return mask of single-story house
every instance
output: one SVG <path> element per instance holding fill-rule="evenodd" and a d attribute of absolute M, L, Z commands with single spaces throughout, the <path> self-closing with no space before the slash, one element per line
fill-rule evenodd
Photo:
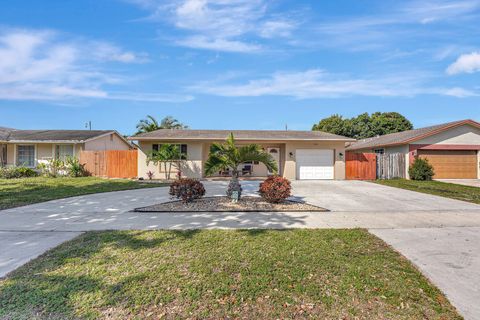
<path fill-rule="evenodd" d="M 435 174 L 434 178 L 439 179 L 475 179 L 480 178 L 479 166 L 480 164 L 480 123 L 473 120 L 461 120 L 427 127 L 360 140 L 347 147 L 347 151 L 360 152 L 372 152 L 381 154 L 394 153 L 401 153 L 405 154 L 407 167 L 412 163 L 416 157 L 426 158 L 434 168 Z"/>
<path fill-rule="evenodd" d="M 24 165 L 30 167 L 35 167 L 40 163 L 44 163 L 51 159 L 55 158 L 64 159 L 68 156 L 77 156 L 83 150 L 128 150 L 133 147 L 129 142 L 117 132 L 113 130 L 19 130 L 0 127 L 0 166 L 7 166 Z"/>
<path fill-rule="evenodd" d="M 256 130 L 198 130 L 162 129 L 151 132 L 139 134 L 129 138 L 139 145 L 138 173 L 139 177 L 147 178 L 147 172 L 152 171 L 157 179 L 165 179 L 165 173 L 162 166 L 146 163 L 147 154 L 158 149 L 161 144 L 169 143 L 178 145 L 182 152 L 186 154 L 182 174 L 187 177 L 198 178 L 204 178 L 204 164 L 209 154 L 210 145 L 214 142 L 223 142 L 229 134 L 233 133 L 238 146 L 253 143 L 259 144 L 265 150 L 271 154 L 278 163 L 279 174 L 289 179 L 345 179 L 345 143 L 355 141 L 354 139 L 318 131 L 292 131 L 288 130 L 278 131 Z M 263 164 L 254 162 L 245 164 L 249 168 L 245 172 L 246 176 L 264 177 L 270 174 Z"/>

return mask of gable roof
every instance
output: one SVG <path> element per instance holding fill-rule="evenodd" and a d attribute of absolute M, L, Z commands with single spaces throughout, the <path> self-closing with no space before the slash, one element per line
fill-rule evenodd
<path fill-rule="evenodd" d="M 465 125 L 471 125 L 480 128 L 480 123 L 470 119 L 467 119 L 427 127 L 416 129 L 370 138 L 360 140 L 347 147 L 347 150 L 369 149 L 370 148 L 382 147 L 406 144 L 428 137 L 458 126 Z"/>
<path fill-rule="evenodd" d="M 130 143 L 114 130 L 19 130 L 0 127 L 0 141 L 4 141 L 13 143 L 38 142 L 58 142 L 81 143 L 111 134 L 117 134 L 126 144 L 130 145 Z"/>
<path fill-rule="evenodd" d="M 104 135 L 112 133 L 115 133 L 115 131 L 109 130 L 12 130 L 8 138 L 8 141 L 72 141 L 81 142 Z"/>
<path fill-rule="evenodd" d="M 236 140 L 261 140 L 265 141 L 274 140 L 320 140 L 343 141 L 355 141 L 355 139 L 319 131 L 301 131 L 279 130 L 202 130 L 180 129 L 162 129 L 154 131 L 140 134 L 127 138 L 130 140 L 206 140 L 225 140 L 229 134 L 232 132 Z"/>

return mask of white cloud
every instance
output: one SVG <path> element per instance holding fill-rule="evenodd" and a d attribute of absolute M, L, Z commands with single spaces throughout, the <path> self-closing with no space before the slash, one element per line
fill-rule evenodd
<path fill-rule="evenodd" d="M 338 98 L 356 96 L 395 97 L 410 97 L 422 94 L 448 95 L 458 97 L 464 97 L 476 95 L 462 88 L 431 88 L 422 83 L 426 80 L 420 75 L 411 76 L 405 75 L 386 77 L 353 78 L 343 75 L 333 74 L 317 69 L 311 69 L 303 72 L 278 72 L 265 78 L 250 80 L 245 83 L 217 82 L 206 82 L 190 87 L 190 89 L 200 93 L 230 97 L 284 96 L 300 99 L 329 98 Z"/>
<path fill-rule="evenodd" d="M 230 52 L 240 52 L 247 53 L 258 52 L 263 48 L 260 45 L 250 44 L 239 41 L 223 39 L 213 39 L 201 36 L 196 36 L 177 41 L 177 44 L 187 47 L 193 48 L 213 50 L 219 51 Z"/>
<path fill-rule="evenodd" d="M 248 39 L 261 37 L 262 38 L 288 37 L 296 27 L 295 23 L 278 15 L 274 17 L 268 14 L 268 0 L 164 0 L 160 1 L 150 0 L 131 0 L 131 2 L 151 11 L 150 20 L 166 21 L 184 33 L 175 40 L 175 44 L 192 48 L 220 51 L 248 53 L 257 52 L 265 48 Z"/>
<path fill-rule="evenodd" d="M 177 96 L 151 93 L 119 94 L 104 88 L 108 86 L 117 85 L 125 81 L 124 77 L 103 71 L 105 62 L 116 62 L 125 63 L 140 62 L 140 55 L 123 50 L 109 43 L 79 39 L 64 39 L 63 35 L 52 31 L 8 29 L 10 30 L 0 30 L 0 99 L 7 100 L 60 100 L 80 98 L 115 99 L 142 101 L 186 101 L 191 100 L 190 96 Z"/>
<path fill-rule="evenodd" d="M 285 20 L 270 20 L 272 21 L 267 21 L 260 26 L 259 33 L 261 37 L 267 38 L 284 37 L 290 37 L 292 32 L 295 28 L 295 24 L 293 22 Z"/>
<path fill-rule="evenodd" d="M 402 44 L 411 45 L 412 41 L 420 39 L 424 43 L 427 36 L 430 44 L 442 41 L 447 41 L 451 44 L 451 38 L 453 33 L 477 21 L 480 14 L 480 0 L 414 0 L 412 1 L 397 1 L 394 5 L 370 15 L 349 17 L 337 17 L 326 20 L 313 28 L 321 40 L 320 45 L 330 47 L 341 47 L 351 51 L 365 51 L 383 49 L 383 53 L 388 45 L 397 48 Z M 443 23 L 442 28 L 431 28 L 422 25 L 435 23 Z"/>
<path fill-rule="evenodd" d="M 479 94 L 470 90 L 458 87 L 453 87 L 455 88 L 446 89 L 439 93 L 444 95 L 451 96 L 459 98 L 463 98 L 470 97 L 478 96 Z"/>
<path fill-rule="evenodd" d="M 469 54 L 463 54 L 453 63 L 446 69 L 447 74 L 452 75 L 463 73 L 472 73 L 480 71 L 480 52 L 473 52 Z"/>

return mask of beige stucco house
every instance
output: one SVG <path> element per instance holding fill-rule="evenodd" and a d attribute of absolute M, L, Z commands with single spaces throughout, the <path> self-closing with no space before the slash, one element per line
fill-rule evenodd
<path fill-rule="evenodd" d="M 480 123 L 473 120 L 468 119 L 422 128 L 361 140 L 347 147 L 347 151 L 357 152 L 394 153 L 400 153 L 405 154 L 407 170 L 416 157 L 426 158 L 433 165 L 435 172 L 434 178 L 439 179 L 475 179 L 480 178 L 480 172 L 479 168 L 480 164 Z"/>
<path fill-rule="evenodd" d="M 182 171 L 182 175 L 195 178 L 204 178 L 204 163 L 208 157 L 210 145 L 214 142 L 223 142 L 229 134 L 233 133 L 238 145 L 253 143 L 261 145 L 263 149 L 270 153 L 278 163 L 279 174 L 289 179 L 345 179 L 345 144 L 356 140 L 341 136 L 317 131 L 285 131 L 249 130 L 192 130 L 162 129 L 156 131 L 140 134 L 129 138 L 129 140 L 136 141 L 139 147 L 138 172 L 139 177 L 147 178 L 147 171 L 153 172 L 156 179 L 164 179 L 166 174 L 161 166 L 151 163 L 147 165 L 146 161 L 148 153 L 158 149 L 160 145 L 165 143 L 176 144 L 185 154 L 184 165 Z M 245 163 L 242 167 L 243 175 L 247 177 L 265 177 L 270 174 L 265 166 L 260 163 Z M 223 176 L 220 171 L 217 176 Z"/>
<path fill-rule="evenodd" d="M 36 167 L 38 164 L 47 162 L 53 158 L 58 158 L 63 159 L 68 156 L 78 156 L 81 150 L 127 150 L 132 148 L 132 145 L 117 132 L 112 130 L 19 130 L 0 127 L 0 166 L 9 166 L 24 165 L 30 167 Z"/>

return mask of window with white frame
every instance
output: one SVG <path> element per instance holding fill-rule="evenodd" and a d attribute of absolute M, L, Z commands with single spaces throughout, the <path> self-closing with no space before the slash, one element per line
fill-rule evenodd
<path fill-rule="evenodd" d="M 17 148 L 17 165 L 21 166 L 34 167 L 35 165 L 35 146 L 33 145 L 18 145 Z"/>
<path fill-rule="evenodd" d="M 374 153 L 379 154 L 384 154 L 385 152 L 386 151 L 382 148 L 380 149 L 376 149 L 375 148 Z"/>
<path fill-rule="evenodd" d="M 57 159 L 64 161 L 69 157 L 73 157 L 74 153 L 73 152 L 73 145 L 56 145 L 56 152 L 55 154 Z"/>

